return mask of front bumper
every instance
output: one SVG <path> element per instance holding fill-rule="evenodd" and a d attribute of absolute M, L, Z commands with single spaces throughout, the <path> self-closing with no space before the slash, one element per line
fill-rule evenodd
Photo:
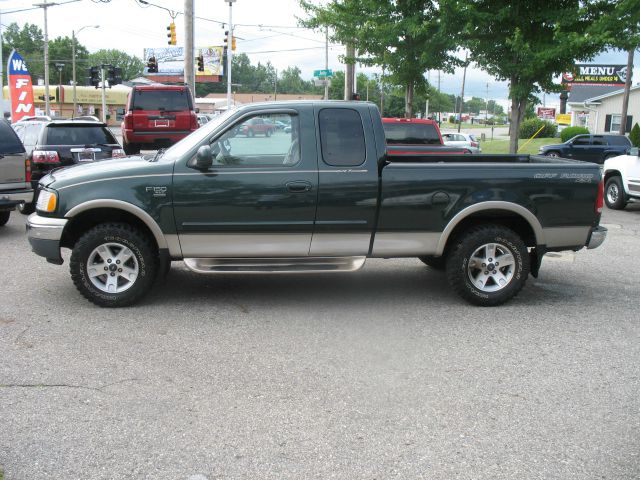
<path fill-rule="evenodd" d="M 56 218 L 41 217 L 36 213 L 32 213 L 27 220 L 26 227 L 28 239 L 34 253 L 46 258 L 48 262 L 58 264 L 63 262 L 60 251 L 60 242 L 64 228 L 68 220 Z"/>
<path fill-rule="evenodd" d="M 587 244 L 587 248 L 590 249 L 598 248 L 605 241 L 608 230 L 605 227 L 599 226 L 592 228 L 590 236 Z"/>

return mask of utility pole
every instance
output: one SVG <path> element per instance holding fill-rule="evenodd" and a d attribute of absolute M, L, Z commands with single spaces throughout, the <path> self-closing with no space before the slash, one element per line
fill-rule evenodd
<path fill-rule="evenodd" d="M 194 47 L 194 0 L 185 0 L 184 11 L 185 39 L 184 76 L 184 82 L 191 89 L 194 101 L 196 97 L 194 64 L 195 60 Z"/>
<path fill-rule="evenodd" d="M 345 87 L 344 96 L 344 100 L 351 100 L 351 97 L 354 92 L 354 83 L 355 63 L 346 63 Z M 355 49 L 354 44 L 350 43 L 346 45 L 346 55 L 345 55 L 347 59 L 353 59 L 355 56 Z"/>
<path fill-rule="evenodd" d="M 438 88 L 438 94 L 440 94 L 440 83 L 441 79 L 440 74 L 440 70 L 438 70 L 438 85 L 437 90 Z M 440 126 L 441 122 L 441 111 L 440 113 L 441 107 L 438 112 L 438 123 Z"/>
<path fill-rule="evenodd" d="M 486 97 L 485 116 L 485 125 L 487 124 L 488 118 L 488 110 L 489 92 L 489 82 L 487 82 L 486 87 Z"/>
<path fill-rule="evenodd" d="M 626 129 L 627 118 L 629 98 L 631 85 L 633 68 L 634 53 L 634 49 L 633 47 L 628 50 L 628 59 L 626 72 L 625 87 L 624 91 L 619 134 L 624 136 Z"/>
<path fill-rule="evenodd" d="M 462 114 L 463 107 L 464 101 L 464 93 L 466 78 L 467 65 L 468 53 L 465 56 L 465 65 L 463 74 L 463 78 L 461 94 L 460 109 L 458 126 L 457 130 L 459 134 L 461 130 Z"/>
<path fill-rule="evenodd" d="M 232 45 L 233 30 L 232 15 L 232 5 L 237 0 L 226 0 L 229 5 L 229 26 L 227 38 L 227 105 L 227 110 L 230 110 L 231 100 L 232 74 L 232 58 L 233 54 Z"/>
<path fill-rule="evenodd" d="M 101 73 L 102 95 L 102 122 L 106 123 L 107 122 L 106 115 L 106 92 L 105 87 L 106 89 L 105 82 L 106 84 L 105 67 L 107 65 L 101 65 Z"/>
<path fill-rule="evenodd" d="M 49 95 L 50 97 L 49 86 L 49 59 L 48 36 L 48 30 L 47 11 L 48 7 L 54 6 L 58 4 L 48 4 L 47 0 L 43 0 L 43 3 L 33 5 L 37 7 L 43 8 L 44 12 L 44 58 L 45 92 L 45 113 L 47 116 L 50 115 L 50 102 Z"/>
<path fill-rule="evenodd" d="M 278 71 L 279 70 L 275 69 L 275 73 L 274 90 L 274 101 L 278 100 L 277 99 L 277 85 L 278 75 Z"/>
<path fill-rule="evenodd" d="M 328 27 L 325 27 L 325 70 L 328 70 Z M 329 99 L 328 86 L 328 82 L 329 82 L 328 78 L 325 78 L 325 88 L 324 99 L 327 100 Z"/>
<path fill-rule="evenodd" d="M 77 82 L 76 77 L 76 47 L 77 39 L 76 34 L 74 30 L 72 30 L 72 71 L 73 93 L 73 108 L 72 119 L 77 112 L 77 101 L 76 86 Z M 95 25 L 91 26 L 84 26 L 79 29 L 77 33 L 79 34 L 84 28 L 99 28 L 99 25 Z"/>

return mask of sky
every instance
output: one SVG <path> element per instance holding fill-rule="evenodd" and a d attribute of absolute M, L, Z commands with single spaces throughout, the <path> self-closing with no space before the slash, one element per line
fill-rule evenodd
<path fill-rule="evenodd" d="M 49 37 L 71 36 L 72 30 L 79 31 L 77 40 L 91 52 L 104 48 L 116 48 L 142 58 L 144 48 L 167 46 L 166 28 L 171 21 L 170 10 L 177 14 L 176 20 L 178 47 L 184 43 L 184 0 L 147 0 L 163 9 L 151 5 L 143 9 L 138 0 L 81 0 L 66 4 L 67 0 L 47 0 L 59 4 L 48 9 L 48 23 Z M 297 17 L 304 19 L 305 15 L 297 0 L 235 0 L 232 9 L 238 53 L 247 53 L 253 64 L 271 62 L 279 71 L 293 65 L 301 68 L 303 79 L 312 79 L 313 70 L 325 68 L 325 39 L 323 33 L 298 27 Z M 195 18 L 196 47 L 222 45 L 225 31 L 228 25 L 229 7 L 226 0 L 195 0 Z M 508 86 L 506 82 L 499 82 L 482 70 L 472 66 L 467 72 L 464 98 L 477 97 L 494 99 L 507 108 Z M 13 22 L 35 24 L 44 30 L 44 17 L 42 8 L 9 14 L 12 10 L 29 9 L 44 0 L 0 0 L 1 22 L 4 27 Z M 440 74 L 440 87 L 443 92 L 460 95 L 463 73 L 462 69 L 457 69 L 454 74 Z M 329 68 L 336 71 L 345 69 L 339 58 L 344 53 L 344 46 L 329 44 Z M 594 63 L 626 64 L 627 53 L 610 51 L 594 59 Z M 640 54 L 636 54 L 634 84 L 640 80 Z M 557 106 L 559 102 L 557 95 L 546 95 L 546 106 Z M 438 72 L 429 72 L 428 76 L 432 84 L 437 85 Z M 378 68 L 361 68 L 367 74 L 380 73 Z M 91 29 L 92 24 L 101 26 Z"/>

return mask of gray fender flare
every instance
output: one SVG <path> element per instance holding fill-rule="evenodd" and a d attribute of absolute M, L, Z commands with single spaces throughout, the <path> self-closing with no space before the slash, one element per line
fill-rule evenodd
<path fill-rule="evenodd" d="M 531 227 L 535 235 L 537 245 L 546 245 L 544 231 L 537 217 L 523 206 L 511 202 L 497 201 L 487 201 L 478 203 L 465 208 L 453 217 L 444 230 L 437 245 L 436 255 L 439 256 L 443 254 L 448 240 L 455 227 L 462 221 L 469 216 L 479 212 L 491 210 L 502 210 L 517 214 L 525 219 Z"/>

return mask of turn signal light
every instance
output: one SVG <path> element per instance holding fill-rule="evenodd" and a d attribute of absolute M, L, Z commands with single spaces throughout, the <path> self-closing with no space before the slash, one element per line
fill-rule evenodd
<path fill-rule="evenodd" d="M 33 163 L 42 164 L 54 164 L 60 162 L 58 153 L 55 151 L 33 151 L 32 158 Z"/>
<path fill-rule="evenodd" d="M 49 213 L 54 212 L 57 206 L 57 194 L 54 192 L 46 190 L 41 190 L 39 194 L 36 206 L 36 209 L 40 211 Z"/>
<path fill-rule="evenodd" d="M 603 209 L 604 203 L 604 180 L 601 180 L 598 185 L 598 190 L 595 208 L 596 213 L 601 214 Z"/>

